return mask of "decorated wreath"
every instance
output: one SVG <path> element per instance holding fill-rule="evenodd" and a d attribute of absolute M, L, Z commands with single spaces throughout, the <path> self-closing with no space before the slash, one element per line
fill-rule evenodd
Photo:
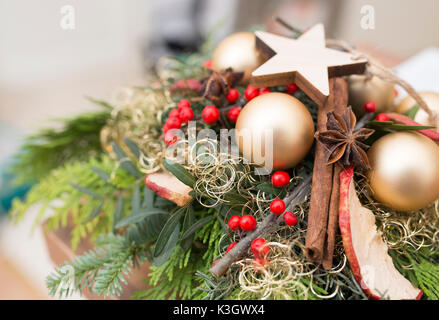
<path fill-rule="evenodd" d="M 435 129 L 438 123 L 439 93 L 419 93 L 378 62 L 343 42 L 325 39 L 323 24 L 303 32 L 290 27 L 293 37 L 285 37 L 260 31 L 234 33 L 214 48 L 208 41 L 199 53 L 174 57 L 164 57 L 157 63 L 155 80 L 146 87 L 125 88 L 119 91 L 113 104 L 90 98 L 102 111 L 84 114 L 65 120 L 63 129 L 43 131 L 29 138 L 19 154 L 14 170 L 20 181 L 38 181 L 23 201 L 15 200 L 10 217 L 18 223 L 32 205 L 40 204 L 40 213 L 35 224 L 44 223 L 48 231 L 70 225 L 73 251 L 85 239 L 93 243 L 93 249 L 61 265 L 48 276 L 46 283 L 51 296 L 63 297 L 85 290 L 106 297 L 119 296 L 133 269 L 148 266 L 143 276 L 150 288 L 134 293 L 136 299 L 439 299 L 439 134 Z M 410 96 L 394 107 L 395 83 L 406 90 Z"/>

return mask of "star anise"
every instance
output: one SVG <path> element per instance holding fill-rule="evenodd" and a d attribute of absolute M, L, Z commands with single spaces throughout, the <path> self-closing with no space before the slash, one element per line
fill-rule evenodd
<path fill-rule="evenodd" d="M 232 68 L 229 68 L 224 71 L 220 72 L 214 71 L 211 72 L 210 76 L 201 80 L 202 86 L 200 90 L 202 97 L 211 101 L 216 105 L 219 105 L 221 102 L 221 96 L 228 93 L 230 88 L 234 86 L 243 78 L 244 74 L 243 72 L 233 72 Z"/>
<path fill-rule="evenodd" d="M 340 160 L 345 166 L 353 165 L 360 169 L 370 169 L 370 164 L 365 150 L 366 150 L 370 147 L 362 142 L 371 136 L 375 131 L 371 129 L 363 128 L 355 130 L 356 122 L 356 117 L 349 106 L 341 116 L 333 112 L 328 113 L 327 118 L 327 131 L 316 133 L 316 138 L 326 149 L 326 155 L 325 159 L 328 165 L 334 163 Z"/>

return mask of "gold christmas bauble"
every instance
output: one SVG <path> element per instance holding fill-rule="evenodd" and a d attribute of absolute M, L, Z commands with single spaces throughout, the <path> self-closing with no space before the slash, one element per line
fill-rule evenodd
<path fill-rule="evenodd" d="M 424 100 L 429 108 L 433 111 L 439 113 L 439 93 L 433 92 L 419 92 L 419 94 Z M 408 96 L 401 101 L 395 109 L 395 112 L 400 113 L 405 113 L 417 104 L 415 100 L 410 96 Z M 419 109 L 414 119 L 417 122 L 422 125 L 437 126 L 437 124 L 431 121 L 427 113 L 423 109 Z M 439 132 L 439 127 L 435 129 Z"/>
<path fill-rule="evenodd" d="M 304 158 L 309 151 L 313 143 L 314 137 L 314 123 L 308 109 L 297 99 L 288 94 L 280 93 L 268 93 L 259 96 L 248 103 L 242 110 L 237 120 L 236 127 L 236 140 L 240 150 L 244 157 L 249 161 L 255 162 L 260 165 L 265 165 L 254 160 L 259 155 L 264 154 L 266 140 L 265 132 L 272 132 L 273 141 L 272 156 L 274 169 L 285 169 L 294 167 Z"/>
<path fill-rule="evenodd" d="M 231 35 L 224 39 L 215 49 L 212 60 L 212 66 L 213 70 L 218 71 L 224 70 L 230 67 L 237 72 L 244 72 L 244 77 L 242 81 L 246 84 L 249 80 L 252 72 L 263 63 L 265 59 L 256 47 L 255 34 L 248 32 L 239 32 Z"/>
<path fill-rule="evenodd" d="M 352 107 L 355 114 L 359 117 L 365 114 L 364 106 L 366 102 L 373 101 L 376 105 L 376 111 L 380 113 L 389 111 L 393 105 L 395 94 L 394 85 L 384 81 L 376 77 L 369 78 L 364 75 L 352 75 L 348 77 L 349 103 Z"/>
<path fill-rule="evenodd" d="M 403 131 L 389 134 L 376 141 L 369 150 L 368 155 L 372 169 L 368 173 L 370 189 L 375 199 L 387 206 L 396 210 L 403 211 L 419 210 L 427 206 L 439 198 L 439 147 L 430 139 L 418 133 L 414 132 Z"/>

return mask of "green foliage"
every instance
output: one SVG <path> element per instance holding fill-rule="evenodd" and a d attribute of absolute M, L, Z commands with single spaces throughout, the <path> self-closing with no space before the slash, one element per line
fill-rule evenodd
<path fill-rule="evenodd" d="M 367 126 L 375 130 L 387 132 L 404 131 L 416 131 L 428 129 L 433 129 L 436 127 L 432 126 L 412 125 L 408 125 L 397 123 L 393 121 L 380 121 L 374 120 L 369 122 Z"/>
<path fill-rule="evenodd" d="M 404 115 L 405 115 L 413 120 L 414 120 L 415 117 L 420 108 L 420 106 L 418 105 L 416 105 L 414 106 L 405 112 Z"/>
<path fill-rule="evenodd" d="M 16 161 L 10 171 L 16 175 L 16 183 L 21 183 L 36 182 L 48 175 L 52 170 L 61 166 L 69 162 L 78 161 L 86 161 L 91 157 L 95 157 L 101 153 L 100 132 L 102 128 L 106 123 L 110 116 L 110 105 L 105 110 L 94 112 L 83 113 L 73 117 L 64 119 L 55 119 L 62 124 L 60 129 L 44 129 L 37 133 L 26 138 L 24 143 L 16 157 Z"/>
<path fill-rule="evenodd" d="M 138 299 L 186 299 L 201 299 L 207 294 L 197 289 L 200 279 L 196 274 L 197 270 L 206 271 L 210 266 L 212 262 L 219 252 L 219 245 L 224 232 L 222 227 L 218 220 L 213 220 L 202 228 L 195 232 L 194 241 L 198 244 L 185 251 L 179 244 L 173 252 L 171 256 L 165 263 L 158 267 L 154 266 L 151 267 L 152 272 L 148 275 L 151 288 L 144 291 L 140 291 L 135 294 L 133 298 Z M 208 214 L 213 214 L 215 210 L 209 210 Z M 200 212 L 195 214 L 201 214 Z"/>
<path fill-rule="evenodd" d="M 196 181 L 194 177 L 183 167 L 177 163 L 174 162 L 167 159 L 166 158 L 163 162 L 165 168 L 183 183 L 192 188 L 193 188 L 194 185 Z"/>
<path fill-rule="evenodd" d="M 409 249 L 406 254 L 401 254 L 394 251 L 389 251 L 392 257 L 396 267 L 414 286 L 423 290 L 423 299 L 434 300 L 439 300 L 439 253 L 428 248 L 422 248 L 418 250 Z"/>
<path fill-rule="evenodd" d="M 51 296 L 66 297 L 70 296 L 74 292 L 81 292 L 81 290 L 86 289 L 93 293 L 107 297 L 119 296 L 122 291 L 122 283 L 126 283 L 126 279 L 134 266 L 142 263 L 147 259 L 145 254 L 147 247 L 133 243 L 121 236 L 110 235 L 102 236 L 97 240 L 97 248 L 75 258 L 59 267 L 47 277 L 46 282 L 49 292 Z"/>
<path fill-rule="evenodd" d="M 78 161 L 70 163 L 52 171 L 48 176 L 30 190 L 25 200 L 15 199 L 10 215 L 13 222 L 18 223 L 32 206 L 39 205 L 39 213 L 35 220 L 35 226 L 39 225 L 51 210 L 53 214 L 47 219 L 47 226 L 48 230 L 65 227 L 70 223 L 73 228 L 71 233 L 72 239 L 72 246 L 75 250 L 81 239 L 90 236 L 92 241 L 99 235 L 111 232 L 113 227 L 113 215 L 117 200 L 117 187 L 103 180 L 96 170 L 112 176 L 114 180 L 123 179 L 118 178 L 121 174 L 126 184 L 132 186 L 135 181 L 134 177 L 126 176 L 121 168 L 117 168 L 117 164 L 106 155 L 98 159 L 92 158 L 85 163 Z M 123 191 L 125 196 L 130 196 L 132 190 L 128 189 Z M 124 212 L 129 209 L 128 201 L 124 206 Z"/>
<path fill-rule="evenodd" d="M 414 263 L 414 273 L 420 289 L 422 289 L 427 299 L 432 300 L 439 300 L 439 266 L 435 265 L 424 259 L 420 258 L 420 263 Z"/>

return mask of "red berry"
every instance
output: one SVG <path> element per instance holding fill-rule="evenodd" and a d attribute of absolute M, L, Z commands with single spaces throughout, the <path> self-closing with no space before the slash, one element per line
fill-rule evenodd
<path fill-rule="evenodd" d="M 232 103 L 238 100 L 239 96 L 239 93 L 237 89 L 231 88 L 228 93 L 227 92 L 226 98 L 228 102 Z"/>
<path fill-rule="evenodd" d="M 282 187 L 286 186 L 289 182 L 290 181 L 290 177 L 288 173 L 284 171 L 276 171 L 272 176 L 272 184 L 276 187 Z"/>
<path fill-rule="evenodd" d="M 178 136 L 175 131 L 176 130 L 170 130 L 166 132 L 164 136 L 164 142 L 169 146 L 174 144 L 178 140 Z"/>
<path fill-rule="evenodd" d="M 248 85 L 244 93 L 245 96 L 248 101 L 250 101 L 259 95 L 259 92 L 260 90 L 251 86 L 252 85 Z"/>
<path fill-rule="evenodd" d="M 389 117 L 385 114 L 384 113 L 380 113 L 381 114 L 378 114 L 376 119 L 378 120 L 376 121 L 386 122 L 384 121 L 389 121 Z"/>
<path fill-rule="evenodd" d="M 238 117 L 241 111 L 241 108 L 237 107 L 233 107 L 235 108 L 230 109 L 228 113 L 228 118 L 232 123 L 236 123 Z"/>
<path fill-rule="evenodd" d="M 286 207 L 284 201 L 280 199 L 276 199 L 271 202 L 270 207 L 271 212 L 272 212 L 277 215 L 278 215 L 282 214 L 285 210 Z"/>
<path fill-rule="evenodd" d="M 240 227 L 241 216 L 235 215 L 229 219 L 228 224 L 229 228 L 233 231 L 237 231 Z"/>
<path fill-rule="evenodd" d="M 229 253 L 237 244 L 237 242 L 232 242 L 228 247 L 227 246 L 226 253 Z"/>
<path fill-rule="evenodd" d="M 168 125 L 167 126 L 166 122 L 162 129 L 163 133 L 167 133 L 170 129 Z"/>
<path fill-rule="evenodd" d="M 286 88 L 287 92 L 292 93 L 294 93 L 298 91 L 299 87 L 294 83 L 286 85 Z"/>
<path fill-rule="evenodd" d="M 180 110 L 179 118 L 183 124 L 189 121 L 193 120 L 194 116 L 193 110 L 191 108 L 187 108 L 185 107 Z"/>
<path fill-rule="evenodd" d="M 202 118 L 206 123 L 211 124 L 212 124 L 218 121 L 219 117 L 219 111 L 216 107 L 212 105 L 209 105 L 205 107 L 202 112 Z"/>
<path fill-rule="evenodd" d="M 369 113 L 372 113 L 376 111 L 376 105 L 373 101 L 369 101 L 365 103 L 363 108 L 364 108 L 365 111 Z"/>
<path fill-rule="evenodd" d="M 191 106 L 191 105 L 190 101 L 186 99 L 182 99 L 178 104 L 178 109 L 181 109 L 187 107 L 185 108 L 190 108 Z"/>
<path fill-rule="evenodd" d="M 179 118 L 173 117 L 168 119 L 165 124 L 166 125 L 170 128 L 168 129 L 180 129 L 181 127 L 181 122 Z"/>
<path fill-rule="evenodd" d="M 256 219 L 253 216 L 249 215 L 245 215 L 241 217 L 240 222 L 240 227 L 245 231 L 251 231 L 255 229 L 257 225 Z"/>
<path fill-rule="evenodd" d="M 178 109 L 174 109 L 172 110 L 171 110 L 168 116 L 168 118 L 179 118 L 180 110 Z"/>
<path fill-rule="evenodd" d="M 207 69 L 211 69 L 212 67 L 212 61 L 213 60 L 209 59 L 205 61 L 204 60 L 203 67 Z"/>
<path fill-rule="evenodd" d="M 284 215 L 284 219 L 287 225 L 292 226 L 296 225 L 298 220 L 297 216 L 295 215 L 291 212 L 286 212 Z"/>
<path fill-rule="evenodd" d="M 251 244 L 251 250 L 256 257 L 263 257 L 267 256 L 270 250 L 270 248 L 266 245 L 266 241 L 265 240 L 261 238 L 256 238 Z"/>
<path fill-rule="evenodd" d="M 259 90 L 259 95 L 260 95 L 272 92 L 270 88 L 263 88 Z"/>
<path fill-rule="evenodd" d="M 255 259 L 253 261 L 253 265 L 257 272 L 260 273 L 262 268 L 266 268 L 269 262 L 269 259 L 267 258 L 255 257 Z"/>

